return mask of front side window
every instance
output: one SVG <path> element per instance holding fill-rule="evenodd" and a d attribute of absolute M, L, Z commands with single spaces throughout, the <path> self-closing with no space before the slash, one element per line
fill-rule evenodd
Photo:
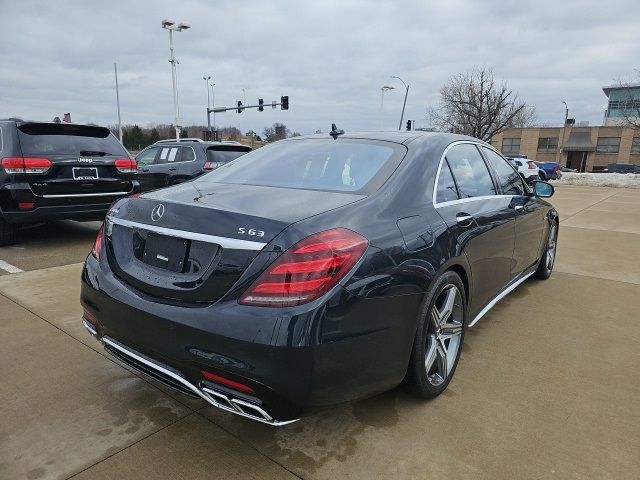
<path fill-rule="evenodd" d="M 459 195 L 452 176 L 450 168 L 446 159 L 444 159 L 442 163 L 437 185 L 436 198 L 436 203 L 442 203 L 459 199 Z"/>
<path fill-rule="evenodd" d="M 526 192 L 520 176 L 509 163 L 508 161 L 494 151 L 486 147 L 482 147 L 483 151 L 489 162 L 493 167 L 497 175 L 504 195 L 525 195 Z"/>
<path fill-rule="evenodd" d="M 136 162 L 140 165 L 153 165 L 154 161 L 159 148 L 157 147 L 152 147 L 145 150 L 139 154 L 136 158 Z"/>
<path fill-rule="evenodd" d="M 495 195 L 496 191 L 489 171 L 477 148 L 472 144 L 460 144 L 454 146 L 447 152 L 446 157 L 449 164 L 459 192 L 460 198 L 466 198 L 482 196 Z"/>
<path fill-rule="evenodd" d="M 600 153 L 618 153 L 620 144 L 620 137 L 599 137 L 597 141 L 596 151 Z"/>
<path fill-rule="evenodd" d="M 520 138 L 504 138 L 502 142 L 502 153 L 507 154 L 516 154 L 520 152 L 520 148 L 521 140 Z"/>
<path fill-rule="evenodd" d="M 558 145 L 558 137 L 542 137 L 538 139 L 538 143 L 537 152 L 556 152 Z"/>
<path fill-rule="evenodd" d="M 201 177 L 198 181 L 316 190 L 361 193 L 368 193 L 377 189 L 387 180 L 406 152 L 406 147 L 388 142 L 347 139 L 337 140 L 309 139 L 280 142 L 260 148 L 229 162 Z"/>
<path fill-rule="evenodd" d="M 640 154 L 640 137 L 634 137 L 632 142 L 631 151 L 630 153 L 633 154 Z"/>

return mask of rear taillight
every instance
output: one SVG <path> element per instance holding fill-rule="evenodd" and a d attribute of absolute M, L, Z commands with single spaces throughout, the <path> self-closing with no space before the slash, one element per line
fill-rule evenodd
<path fill-rule="evenodd" d="M 536 164 L 533 162 L 528 162 L 528 168 L 531 169 L 536 169 L 538 168 Z"/>
<path fill-rule="evenodd" d="M 557 166 L 553 168 L 552 172 L 555 173 L 559 172 L 560 170 L 561 169 Z"/>
<path fill-rule="evenodd" d="M 314 234 L 297 243 L 281 255 L 271 266 L 267 268 L 240 298 L 239 303 L 244 305 L 274 307 L 296 306 L 315 300 L 326 293 L 346 275 L 363 255 L 368 245 L 368 239 L 350 230 L 339 228 Z"/>
<path fill-rule="evenodd" d="M 91 254 L 96 260 L 100 261 L 101 254 L 103 241 L 103 226 L 101 226 L 98 232 L 92 249 Z"/>
<path fill-rule="evenodd" d="M 211 162 L 207 161 L 203 166 L 203 170 L 208 171 L 210 171 L 214 169 L 214 165 L 213 162 Z"/>
<path fill-rule="evenodd" d="M 137 169 L 137 163 L 135 160 L 127 158 L 115 159 L 114 164 L 119 173 L 136 173 Z"/>
<path fill-rule="evenodd" d="M 48 172 L 52 165 L 51 161 L 47 158 L 27 157 L 9 157 L 2 159 L 1 165 L 7 173 L 14 174 L 42 174 Z"/>

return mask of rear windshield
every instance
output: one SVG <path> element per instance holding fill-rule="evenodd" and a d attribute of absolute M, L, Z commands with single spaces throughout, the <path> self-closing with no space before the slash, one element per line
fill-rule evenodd
<path fill-rule="evenodd" d="M 83 155 L 90 156 L 113 155 L 129 155 L 123 147 L 107 128 L 102 127 L 58 124 L 34 124 L 25 124 L 18 127 L 18 133 L 23 154 L 34 155 L 72 155 L 76 156 Z"/>
<path fill-rule="evenodd" d="M 206 152 L 208 162 L 226 163 L 239 157 L 252 150 L 243 147 L 209 147 Z"/>
<path fill-rule="evenodd" d="M 377 189 L 387 180 L 406 152 L 406 148 L 401 145 L 388 142 L 347 139 L 332 140 L 316 139 L 308 139 L 282 142 L 263 147 L 217 169 L 201 178 L 205 180 L 222 183 L 254 185 L 342 192 L 368 193 Z"/>

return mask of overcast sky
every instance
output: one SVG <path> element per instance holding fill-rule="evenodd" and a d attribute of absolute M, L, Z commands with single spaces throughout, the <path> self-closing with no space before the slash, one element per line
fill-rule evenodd
<path fill-rule="evenodd" d="M 245 89 L 248 103 L 263 98 L 268 102 L 289 94 L 291 109 L 218 113 L 217 125 L 233 125 L 262 132 L 263 127 L 279 120 L 300 133 L 327 132 L 332 121 L 345 130 L 370 130 L 380 128 L 380 87 L 387 84 L 397 88 L 385 94 L 384 128 L 397 128 L 403 99 L 403 85 L 389 76 L 398 75 L 411 85 L 404 119 L 415 119 L 418 126 L 428 126 L 424 110 L 437 102 L 439 88 L 452 75 L 479 65 L 488 66 L 524 99 L 536 107 L 539 121 L 552 125 L 561 125 L 564 115 L 563 98 L 569 103 L 570 117 L 600 125 L 607 100 L 600 87 L 632 75 L 640 66 L 640 7 L 638 0 L 438 1 L 358 1 L 354 0 L 278 1 L 175 0 L 171 1 L 59 1 L 0 0 L 0 118 L 10 116 L 46 120 L 70 111 L 74 122 L 117 123 L 113 63 L 118 63 L 122 124 L 173 123 L 173 113 L 167 31 L 159 26 L 163 17 L 190 23 L 192 29 L 175 34 L 181 112 L 186 125 L 205 124 L 206 92 L 203 74 L 211 74 L 215 83 L 215 106 L 232 106 Z"/>

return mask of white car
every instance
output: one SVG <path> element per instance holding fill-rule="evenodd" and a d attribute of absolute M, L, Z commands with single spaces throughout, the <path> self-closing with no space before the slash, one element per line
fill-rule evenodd
<path fill-rule="evenodd" d="M 534 161 L 528 160 L 526 156 L 513 156 L 507 158 L 511 164 L 515 167 L 527 183 L 531 184 L 532 182 L 541 178 L 540 174 L 540 170 Z"/>

